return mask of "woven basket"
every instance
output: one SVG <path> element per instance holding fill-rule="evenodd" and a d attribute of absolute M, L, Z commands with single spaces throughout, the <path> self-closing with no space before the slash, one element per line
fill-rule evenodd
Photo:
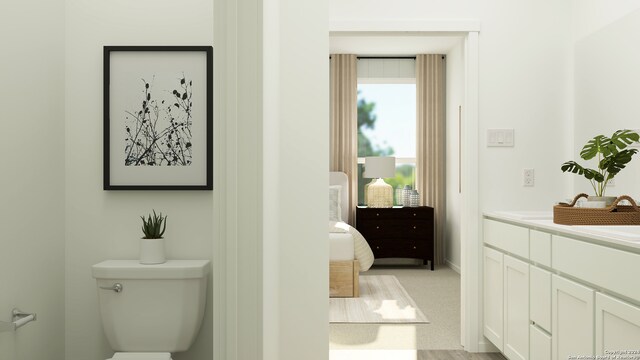
<path fill-rule="evenodd" d="M 574 207 L 578 199 L 588 197 L 588 194 L 581 193 L 574 198 L 571 204 L 561 203 L 554 207 L 554 223 L 566 225 L 640 225 L 640 209 L 631 197 L 625 195 L 618 197 L 608 208 L 580 208 Z M 622 200 L 627 200 L 632 205 L 617 205 Z"/>

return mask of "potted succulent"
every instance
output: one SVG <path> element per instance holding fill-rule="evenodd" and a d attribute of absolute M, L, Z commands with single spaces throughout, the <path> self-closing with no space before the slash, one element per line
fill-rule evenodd
<path fill-rule="evenodd" d="M 605 194 L 607 186 L 612 179 L 630 162 L 632 158 L 638 151 L 638 149 L 627 149 L 628 146 L 636 142 L 640 139 L 640 135 L 634 131 L 630 130 L 617 130 L 610 138 L 603 135 L 598 135 L 588 141 L 580 153 L 580 157 L 585 160 L 597 159 L 597 169 L 586 168 L 574 161 L 568 161 L 562 164 L 561 169 L 564 172 L 569 172 L 584 176 L 591 184 L 594 190 L 595 196 L 589 196 L 588 201 L 595 201 L 604 202 L 604 206 L 609 206 L 615 199 L 615 197 L 606 197 Z"/>
<path fill-rule="evenodd" d="M 153 209 L 153 216 L 149 213 L 147 220 L 143 215 L 141 218 L 143 222 L 142 229 L 144 236 L 140 241 L 140 264 L 160 264 L 165 262 L 165 248 L 163 235 L 166 229 L 166 222 L 167 216 L 159 215 Z"/>

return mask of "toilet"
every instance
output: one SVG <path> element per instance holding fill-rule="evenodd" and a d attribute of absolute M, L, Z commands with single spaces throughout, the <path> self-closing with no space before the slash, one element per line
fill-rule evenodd
<path fill-rule="evenodd" d="M 171 360 L 171 353 L 187 351 L 196 338 L 202 323 L 206 301 L 207 278 L 210 267 L 210 260 L 169 260 L 163 264 L 151 265 L 141 265 L 138 260 L 108 260 L 92 266 L 92 275 L 96 279 L 100 311 L 104 332 L 108 341 L 115 353 L 109 360 Z"/>

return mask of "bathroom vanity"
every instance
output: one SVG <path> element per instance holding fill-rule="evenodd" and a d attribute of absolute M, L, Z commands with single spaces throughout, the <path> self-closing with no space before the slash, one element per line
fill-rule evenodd
<path fill-rule="evenodd" d="M 484 334 L 509 360 L 522 359 L 538 360 L 542 359 L 565 360 L 571 355 L 612 355 L 616 351 L 640 358 L 640 263 L 640 226 L 570 226 L 553 224 L 551 213 L 533 212 L 496 212 L 484 214 L 483 229 Z"/>

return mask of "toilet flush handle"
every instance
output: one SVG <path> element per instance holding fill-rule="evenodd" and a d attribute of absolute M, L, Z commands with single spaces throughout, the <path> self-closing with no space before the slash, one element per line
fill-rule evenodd
<path fill-rule="evenodd" d="M 123 285 L 119 283 L 115 283 L 115 284 L 109 287 L 108 286 L 106 287 L 100 286 L 99 288 L 101 289 L 112 290 L 116 292 L 117 293 L 119 293 L 123 291 Z"/>

